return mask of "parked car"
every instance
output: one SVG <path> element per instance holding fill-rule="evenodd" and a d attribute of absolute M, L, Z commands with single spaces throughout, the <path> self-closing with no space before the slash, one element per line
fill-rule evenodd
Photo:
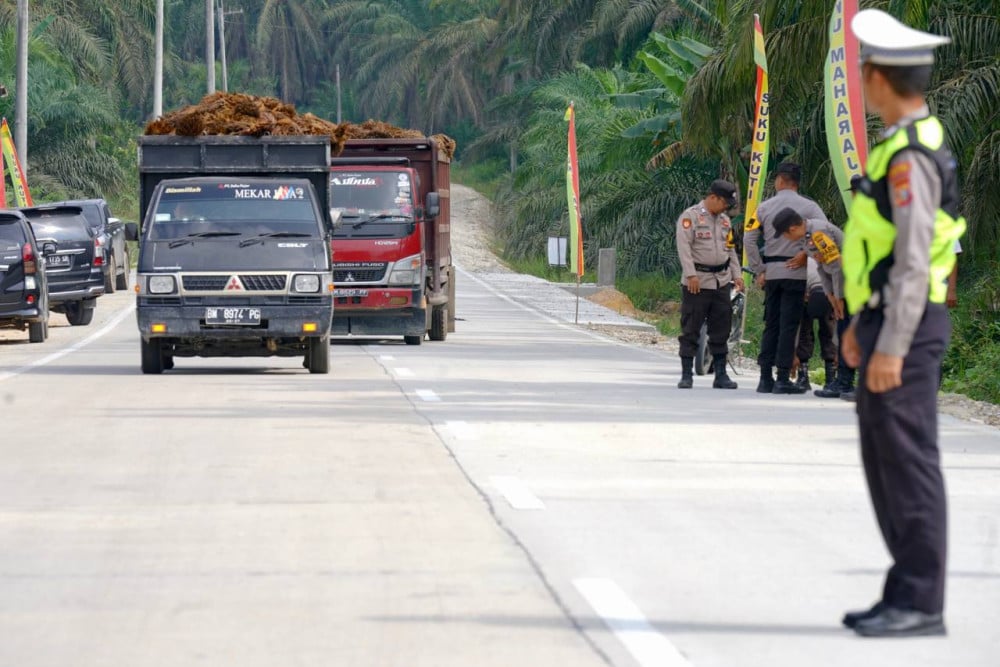
<path fill-rule="evenodd" d="M 88 223 L 81 207 L 47 205 L 20 209 L 29 221 L 45 258 L 48 283 L 49 307 L 51 311 L 65 314 L 70 324 L 76 326 L 89 324 L 92 320 L 97 298 L 105 293 L 104 264 L 102 248 L 98 236 Z"/>
<path fill-rule="evenodd" d="M 118 290 L 128 289 L 131 263 L 126 240 L 137 240 L 133 237 L 129 239 L 124 223 L 111 215 L 110 208 L 105 199 L 92 199 L 68 200 L 51 204 L 55 206 L 77 206 L 81 208 L 88 223 L 95 232 L 101 246 L 103 259 L 103 270 L 105 285 L 105 293 L 111 294 Z"/>
<path fill-rule="evenodd" d="M 14 210 L 0 211 L 0 328 L 28 329 L 30 343 L 44 342 L 48 334 L 48 302 L 45 264 L 40 258 L 39 247 L 28 221 L 21 212 Z"/>

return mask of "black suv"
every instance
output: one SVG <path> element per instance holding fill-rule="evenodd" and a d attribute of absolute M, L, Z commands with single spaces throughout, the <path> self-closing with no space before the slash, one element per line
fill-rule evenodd
<path fill-rule="evenodd" d="M 44 262 L 40 260 L 39 248 L 27 219 L 17 210 L 0 211 L 0 328 L 28 329 L 30 343 L 44 342 L 48 334 L 48 304 L 46 274 Z"/>
<path fill-rule="evenodd" d="M 136 240 L 138 234 L 130 235 L 125 226 L 119 219 L 112 217 L 108 203 L 103 199 L 85 199 L 58 202 L 50 205 L 55 206 L 72 206 L 81 208 L 88 223 L 94 231 L 102 250 L 105 293 L 111 294 L 118 290 L 125 290 L 129 288 L 129 281 L 131 264 L 126 240 Z"/>
<path fill-rule="evenodd" d="M 20 209 L 29 221 L 45 258 L 48 283 L 49 306 L 52 311 L 64 313 L 71 325 L 88 325 L 92 320 L 97 298 L 106 292 L 103 271 L 103 258 L 99 239 L 85 218 L 80 206 L 54 206 L 46 205 Z"/>

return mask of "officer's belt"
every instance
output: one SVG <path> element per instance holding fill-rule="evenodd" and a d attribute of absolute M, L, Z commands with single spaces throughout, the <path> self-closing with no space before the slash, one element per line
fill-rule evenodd
<path fill-rule="evenodd" d="M 731 260 L 727 259 L 725 263 L 719 265 L 711 266 L 703 264 L 695 263 L 694 266 L 697 271 L 707 273 L 718 273 L 726 270 L 729 268 Z"/>
<path fill-rule="evenodd" d="M 764 263 L 786 262 L 795 258 L 792 256 L 763 256 L 762 258 Z"/>

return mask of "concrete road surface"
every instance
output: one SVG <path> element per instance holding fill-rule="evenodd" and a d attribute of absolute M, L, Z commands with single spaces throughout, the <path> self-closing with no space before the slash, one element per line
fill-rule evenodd
<path fill-rule="evenodd" d="M 139 374 L 138 336 L 128 294 L 103 297 L 91 327 L 53 326 L 50 342 L 36 346 L 7 335 L 0 347 L 0 666 L 49 667 L 112 665 L 369 666 L 566 666 L 994 666 L 1000 663 L 1000 431 L 943 417 L 942 437 L 952 525 L 946 639 L 862 640 L 838 626 L 842 611 L 875 601 L 887 561 L 863 486 L 851 405 L 807 397 L 758 396 L 745 376 L 737 392 L 712 391 L 706 377 L 691 392 L 676 391 L 677 359 L 602 339 L 505 295 L 477 276 L 460 275 L 458 331 L 445 342 L 409 347 L 398 341 L 351 341 L 334 344 L 330 376 L 309 375 L 295 359 L 177 359 L 177 369 L 158 377 Z"/>

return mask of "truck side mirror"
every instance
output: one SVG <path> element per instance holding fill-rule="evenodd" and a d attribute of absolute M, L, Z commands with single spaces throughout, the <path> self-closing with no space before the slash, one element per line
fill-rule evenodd
<path fill-rule="evenodd" d="M 426 195 L 426 200 L 425 213 L 427 218 L 432 219 L 436 218 L 440 213 L 440 195 L 436 192 L 431 192 Z"/>
<path fill-rule="evenodd" d="M 329 211 L 329 216 L 331 227 L 331 229 L 336 229 L 340 227 L 342 223 L 342 219 L 343 211 L 339 209 L 335 209 L 331 208 Z"/>
<path fill-rule="evenodd" d="M 137 241 L 139 237 L 139 233 L 138 224 L 134 222 L 127 222 L 124 224 L 125 234 L 125 239 L 128 241 Z"/>

